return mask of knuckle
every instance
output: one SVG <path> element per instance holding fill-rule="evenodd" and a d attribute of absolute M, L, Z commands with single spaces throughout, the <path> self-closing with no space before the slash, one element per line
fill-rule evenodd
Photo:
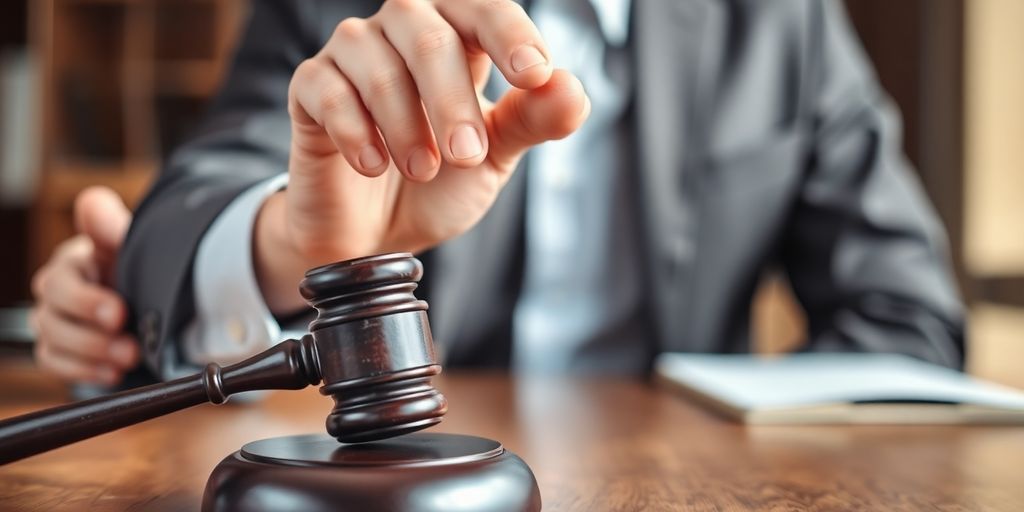
<path fill-rule="evenodd" d="M 361 18 L 351 17 L 345 19 L 338 23 L 334 30 L 333 37 L 342 40 L 349 40 L 356 39 L 363 36 L 368 30 L 368 21 Z"/>
<path fill-rule="evenodd" d="M 439 27 L 419 32 L 414 38 L 413 43 L 413 52 L 416 57 L 429 57 L 442 54 L 446 54 L 458 48 L 461 44 L 459 37 L 451 27 Z"/>
<path fill-rule="evenodd" d="M 31 282 L 31 290 L 36 300 L 40 300 L 43 298 L 50 271 L 50 265 L 44 265 L 34 275 Z"/>
<path fill-rule="evenodd" d="M 87 291 L 87 284 L 79 273 L 73 272 L 63 272 L 58 276 L 48 279 L 44 291 L 44 301 L 51 306 L 62 305 L 57 309 L 65 309 L 69 304 L 77 310 L 86 307 L 94 301 Z"/>
<path fill-rule="evenodd" d="M 297 88 L 301 86 L 296 74 L 289 85 L 287 96 L 287 111 L 290 118 L 294 119 L 304 110 L 300 104 Z"/>
<path fill-rule="evenodd" d="M 64 242 L 58 246 L 57 254 L 64 257 L 79 257 L 84 254 L 88 254 L 91 250 L 93 246 L 92 240 L 85 234 L 77 234 Z"/>
<path fill-rule="evenodd" d="M 93 185 L 84 189 L 76 195 L 73 201 L 73 210 L 77 215 L 85 212 L 94 210 L 100 207 L 108 194 L 114 194 L 112 190 L 104 186 L 98 185 Z"/>
<path fill-rule="evenodd" d="M 424 0 L 387 0 L 383 7 L 386 9 L 396 9 L 402 11 L 413 11 L 425 5 Z"/>
<path fill-rule="evenodd" d="M 303 61 L 297 66 L 293 74 L 292 82 L 293 86 L 297 83 L 311 82 L 317 79 L 323 71 L 320 63 L 315 58 L 311 58 Z"/>
<path fill-rule="evenodd" d="M 517 3 L 510 0 L 481 0 L 478 5 L 480 15 L 488 17 L 492 19 L 497 18 L 503 18 L 512 15 L 525 15 L 525 10 Z"/>
<path fill-rule="evenodd" d="M 479 103 L 475 95 L 470 91 L 452 88 L 441 92 L 437 97 L 437 111 L 448 117 L 455 119 L 462 119 L 468 117 L 473 118 L 480 117 L 477 113 L 479 107 Z"/>
<path fill-rule="evenodd" d="M 48 275 L 42 283 L 42 287 L 40 297 L 44 302 L 52 302 L 54 298 L 63 295 L 65 285 L 61 283 L 61 279 L 56 279 L 49 275 Z"/>
<path fill-rule="evenodd" d="M 322 115 L 327 115 L 336 112 L 347 110 L 353 106 L 353 98 L 347 91 L 337 87 L 333 87 L 325 90 L 320 94 L 317 100 L 318 107 Z"/>
<path fill-rule="evenodd" d="M 405 75 L 400 71 L 390 67 L 384 67 L 372 72 L 368 79 L 368 89 L 371 96 L 385 97 L 390 95 L 402 93 L 404 88 L 404 83 Z"/>

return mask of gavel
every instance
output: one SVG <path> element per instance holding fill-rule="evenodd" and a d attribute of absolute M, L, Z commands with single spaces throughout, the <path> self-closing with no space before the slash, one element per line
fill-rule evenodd
<path fill-rule="evenodd" d="M 436 359 L 424 301 L 418 300 L 413 293 L 423 272 L 422 264 L 408 252 L 367 257 L 319 267 L 309 271 L 300 285 L 301 294 L 318 313 L 309 326 L 309 333 L 298 340 L 290 339 L 244 361 L 225 367 L 212 363 L 194 375 L 11 418 L 0 422 L 0 464 L 8 463 L 202 403 L 222 404 L 233 394 L 254 390 L 299 389 L 322 383 L 321 394 L 333 397 L 335 404 L 326 421 L 326 431 L 341 443 L 358 443 L 384 439 L 416 431 L 439 423 L 447 410 L 446 398 L 431 385 L 431 378 L 442 371 Z"/>

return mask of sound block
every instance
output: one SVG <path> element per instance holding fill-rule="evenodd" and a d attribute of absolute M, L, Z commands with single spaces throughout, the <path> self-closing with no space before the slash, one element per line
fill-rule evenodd
<path fill-rule="evenodd" d="M 209 477 L 201 506 L 204 512 L 321 511 L 362 511 L 428 512 L 456 510 L 470 512 L 520 512 L 541 510 L 541 500 L 535 477 L 524 461 L 495 441 L 473 436 L 421 432 L 369 443 L 343 444 L 326 435 L 307 435 L 273 438 L 249 443 L 219 463 Z"/>

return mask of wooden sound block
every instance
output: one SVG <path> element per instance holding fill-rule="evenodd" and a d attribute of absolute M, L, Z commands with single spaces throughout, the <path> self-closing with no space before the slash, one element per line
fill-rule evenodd
<path fill-rule="evenodd" d="M 520 512 L 541 510 L 541 500 L 535 477 L 524 461 L 495 441 L 473 436 L 436 433 L 415 433 L 391 439 L 361 444 L 342 444 L 328 435 L 307 435 L 273 438 L 249 443 L 217 465 L 207 483 L 202 506 L 204 512 L 276 511 L 291 510 L 310 512 L 343 511 L 415 511 Z"/>

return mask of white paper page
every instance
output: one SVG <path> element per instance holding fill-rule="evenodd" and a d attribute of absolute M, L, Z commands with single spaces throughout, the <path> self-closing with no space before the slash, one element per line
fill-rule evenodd
<path fill-rule="evenodd" d="M 796 354 L 771 359 L 747 355 L 674 354 L 660 355 L 655 368 L 659 374 L 746 410 L 780 408 L 842 402 L 873 401 L 929 401 L 961 403 L 1024 410 L 1024 394 L 1010 388 L 973 378 L 960 372 L 899 355 L 884 354 Z"/>

